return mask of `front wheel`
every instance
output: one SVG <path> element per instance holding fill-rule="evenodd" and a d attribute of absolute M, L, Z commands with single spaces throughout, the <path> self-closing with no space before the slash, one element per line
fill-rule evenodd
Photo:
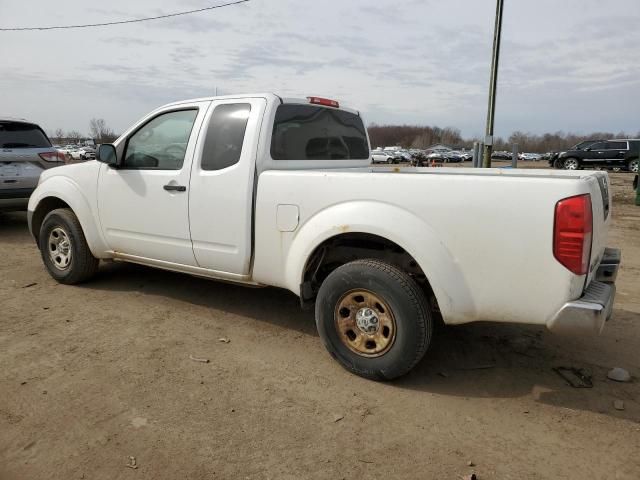
<path fill-rule="evenodd" d="M 434 324 L 425 294 L 410 276 L 395 266 L 376 260 L 358 260 L 346 264 L 333 271 L 322 284 L 316 302 L 316 322 L 319 334 L 330 354 L 345 368 L 351 372 L 366 378 L 378 380 L 391 380 L 407 373 L 423 358 L 431 339 Z"/>
<path fill-rule="evenodd" d="M 99 260 L 92 255 L 77 217 L 70 209 L 57 209 L 50 212 L 45 218 L 39 231 L 39 247 L 43 261 L 50 275 L 59 282 L 65 284 L 76 284 L 87 280 L 95 274 L 98 268 Z"/>
<path fill-rule="evenodd" d="M 567 170 L 575 170 L 579 169 L 580 165 L 578 160 L 574 158 L 568 158 L 564 160 L 563 164 L 563 168 Z"/>
<path fill-rule="evenodd" d="M 630 171 L 633 173 L 638 173 L 639 169 L 639 161 L 638 159 L 634 159 L 629 162 L 628 167 L 629 171 Z"/>

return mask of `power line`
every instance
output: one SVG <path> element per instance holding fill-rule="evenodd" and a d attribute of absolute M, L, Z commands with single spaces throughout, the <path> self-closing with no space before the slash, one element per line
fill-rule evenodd
<path fill-rule="evenodd" d="M 180 12 L 169 14 L 143 18 L 110 22 L 89 24 L 58 26 L 24 27 L 0 28 L 0 31 L 32 31 L 36 30 L 41 31 L 45 30 L 66 29 L 86 28 L 107 26 L 142 22 L 156 20 L 185 15 L 192 14 L 239 4 L 248 2 L 251 0 L 238 0 L 227 3 L 211 6 L 193 10 Z"/>

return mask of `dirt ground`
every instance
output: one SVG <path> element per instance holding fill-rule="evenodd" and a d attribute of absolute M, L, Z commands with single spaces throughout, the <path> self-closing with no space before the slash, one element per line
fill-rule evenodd
<path fill-rule="evenodd" d="M 97 279 L 83 286 L 61 286 L 50 279 L 28 234 L 25 214 L 0 214 L 0 465 L 0 479 L 378 479 L 458 479 L 475 471 L 480 479 L 640 479 L 640 208 L 632 205 L 631 174 L 611 174 L 615 194 L 613 230 L 609 244 L 624 249 L 614 316 L 600 337 L 559 337 L 537 328 L 484 324 L 447 328 L 437 334 L 423 362 L 407 377 L 391 383 L 374 383 L 346 373 L 325 351 L 317 335 L 312 312 L 300 311 L 296 296 L 277 289 L 248 289 L 127 264 L 104 264 Z M 593 375 L 593 389 L 571 388 L 551 368 L 560 366 L 583 368 Z M 635 378 L 630 384 L 606 380 L 606 372 L 613 366 L 626 367 Z M 624 410 L 615 410 L 614 400 L 624 401 Z M 190 360 L 190 356 L 210 359 L 209 364 Z M 134 456 L 137 469 L 127 467 Z"/>

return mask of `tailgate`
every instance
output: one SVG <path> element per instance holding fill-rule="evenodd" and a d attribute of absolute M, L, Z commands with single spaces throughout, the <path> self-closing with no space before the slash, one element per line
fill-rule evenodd
<path fill-rule="evenodd" d="M 603 171 L 599 171 L 588 177 L 588 181 L 592 202 L 593 224 L 592 247 L 591 252 L 589 272 L 586 285 L 588 285 L 594 277 L 598 266 L 602 259 L 608 240 L 608 232 L 611 220 L 611 209 L 612 201 L 611 192 L 608 174 Z"/>

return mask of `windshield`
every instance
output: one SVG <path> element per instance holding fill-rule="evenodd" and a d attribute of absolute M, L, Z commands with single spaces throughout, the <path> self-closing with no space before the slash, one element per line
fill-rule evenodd
<path fill-rule="evenodd" d="M 366 133 L 363 123 L 359 115 L 345 111 L 308 105 L 292 104 L 284 104 L 277 107 L 271 142 L 271 155 L 274 160 L 324 160 L 369 159 L 369 151 Z"/>
<path fill-rule="evenodd" d="M 0 148 L 48 148 L 52 145 L 42 130 L 36 125 L 22 122 L 0 121 Z"/>

